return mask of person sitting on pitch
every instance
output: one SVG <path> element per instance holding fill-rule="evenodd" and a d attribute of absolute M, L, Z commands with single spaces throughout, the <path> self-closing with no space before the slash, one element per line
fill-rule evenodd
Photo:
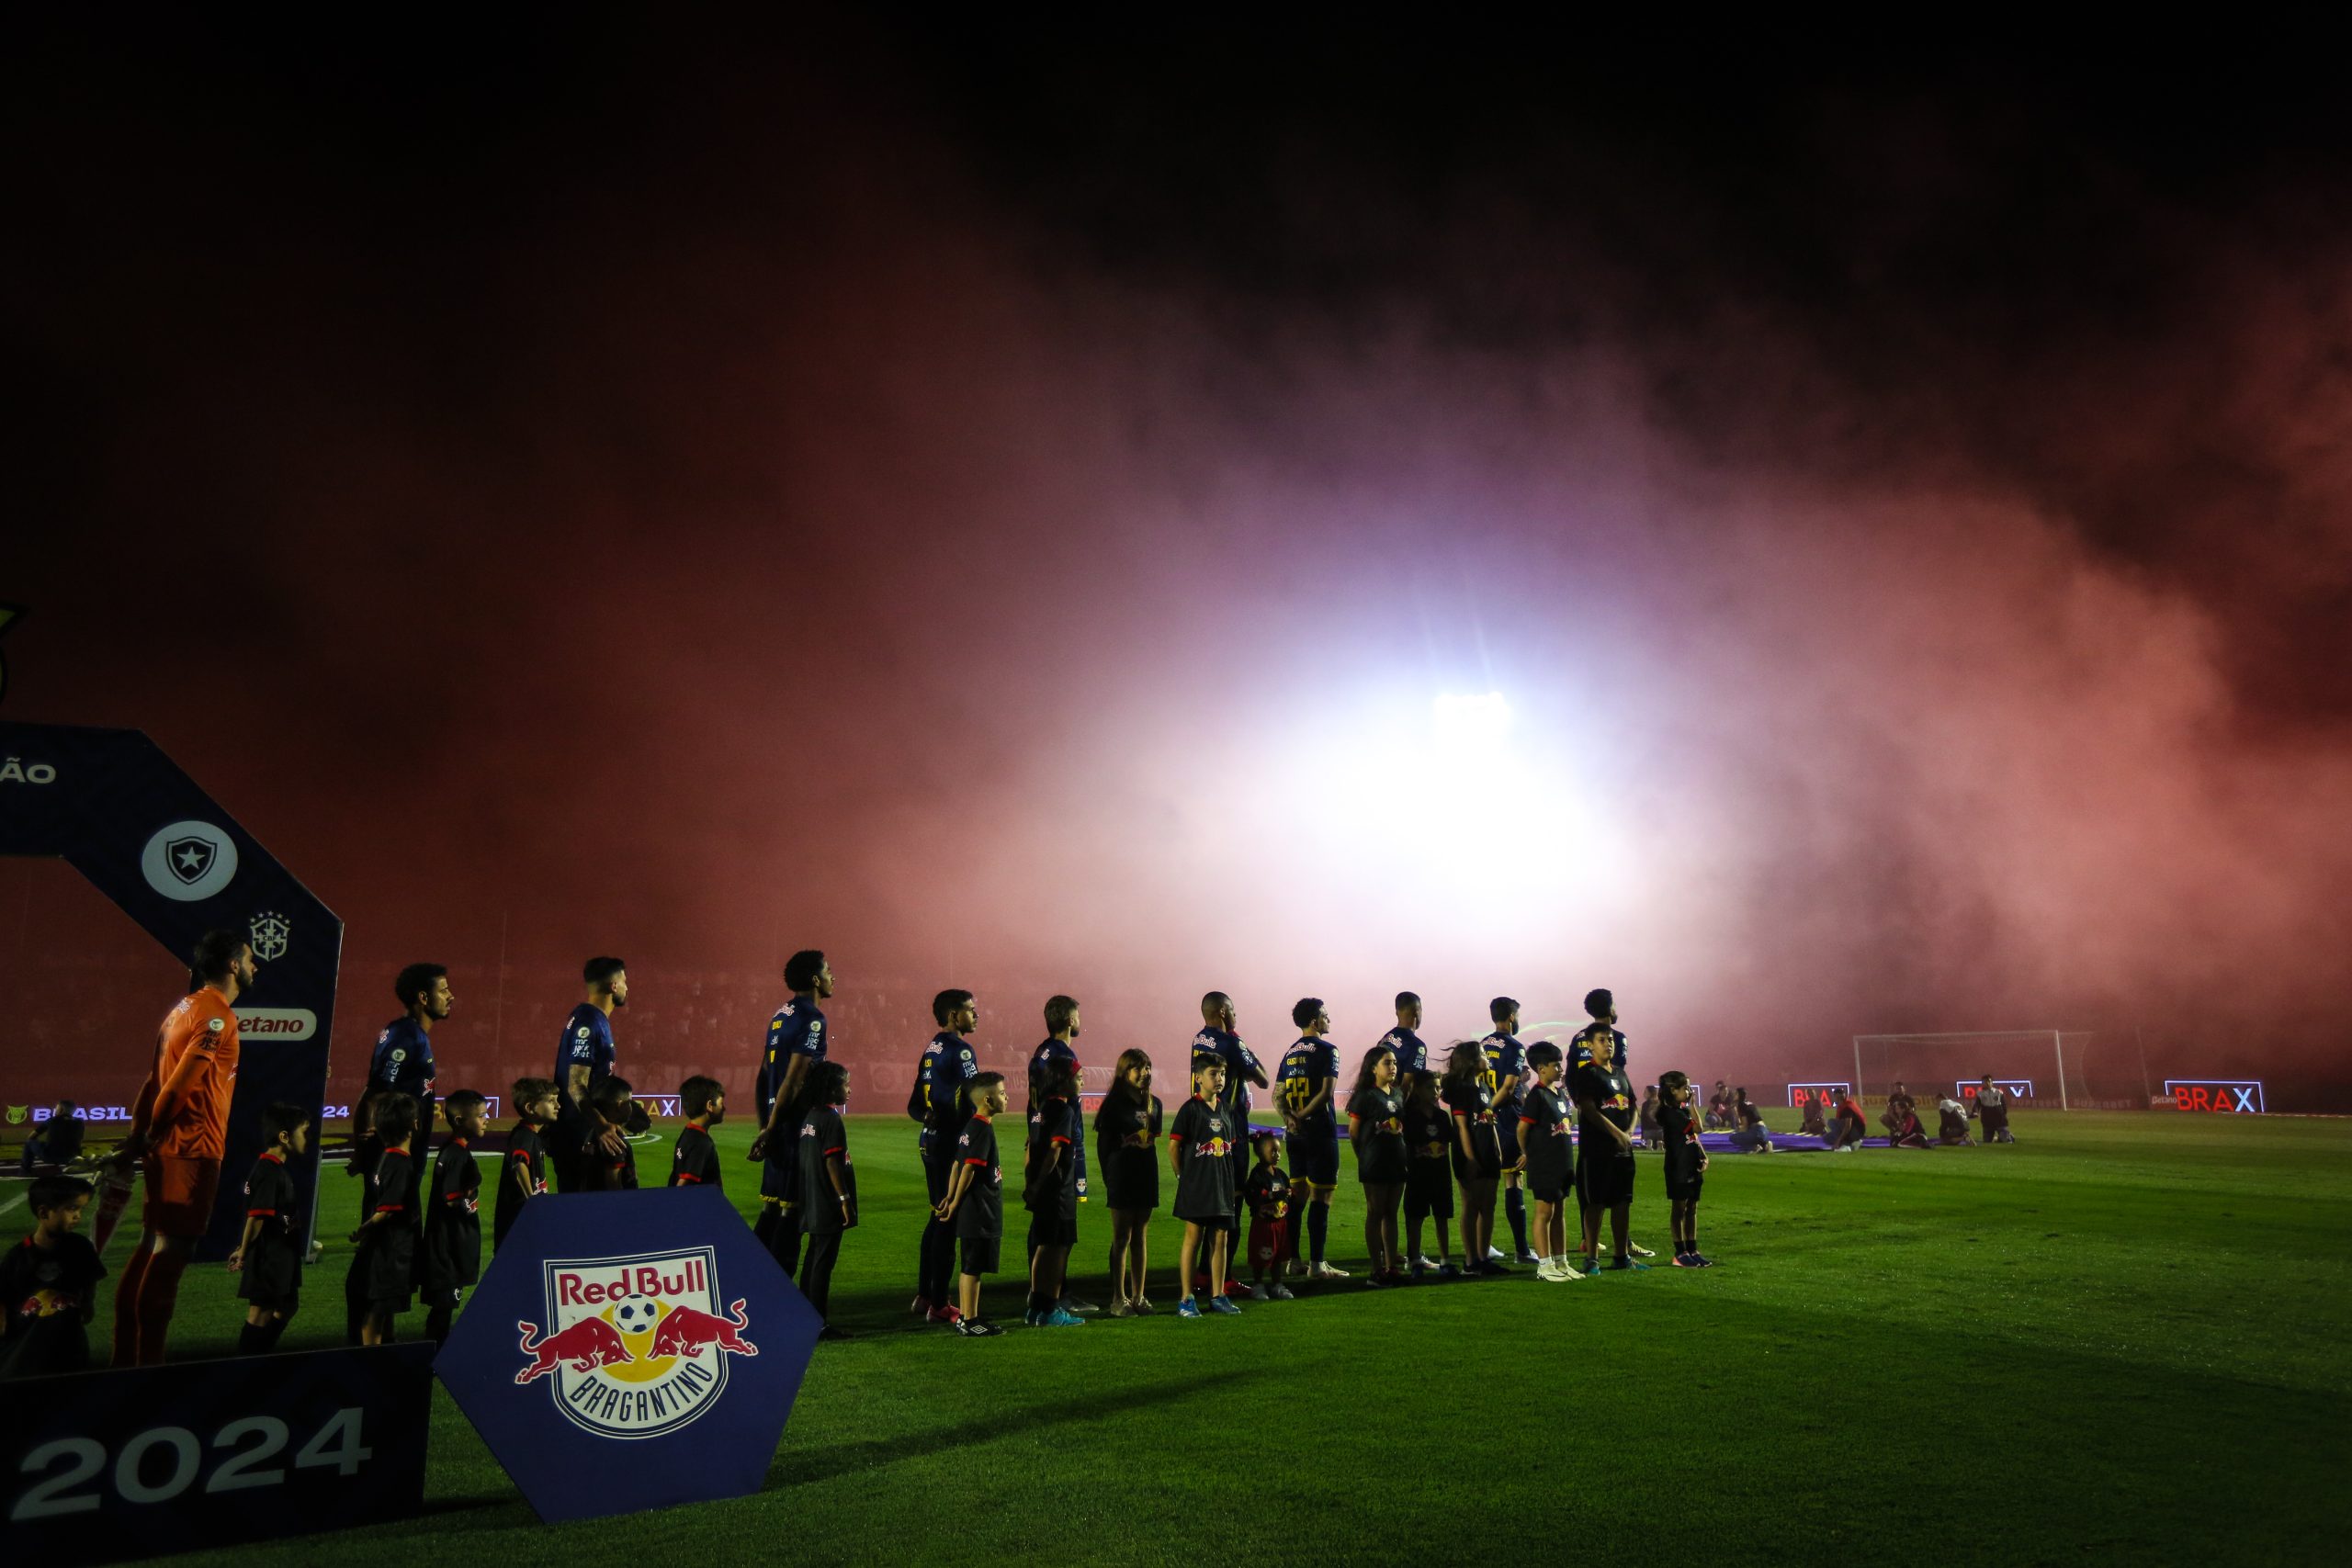
<path fill-rule="evenodd" d="M 64 1168 L 79 1156 L 85 1129 L 85 1120 L 78 1115 L 75 1102 L 70 1100 L 59 1100 L 49 1117 L 38 1126 L 28 1137 L 21 1155 L 20 1170 L 28 1177 L 37 1164 L 47 1163 Z"/>
<path fill-rule="evenodd" d="M 1737 1123 L 1731 1134 L 1730 1141 L 1733 1147 L 1742 1152 L 1773 1152 L 1769 1128 L 1745 1088 L 1736 1089 L 1734 1114 Z"/>
<path fill-rule="evenodd" d="M 1964 1146 L 1973 1142 L 1969 1134 L 1967 1111 L 1962 1103 L 1948 1094 L 1942 1094 L 1938 1100 L 1939 1122 L 1939 1142 L 1948 1146 Z"/>
<path fill-rule="evenodd" d="M 1916 1102 L 1902 1081 L 1897 1080 L 1889 1094 L 1880 1119 L 1881 1124 L 1888 1133 L 1891 1142 L 1899 1141 L 1898 1130 L 1906 1118 L 1916 1122 Z"/>
<path fill-rule="evenodd" d="M 1829 1136 L 1826 1111 L 1826 1095 L 1807 1093 L 1803 1103 L 1801 1131 L 1805 1134 L 1825 1139 Z"/>
<path fill-rule="evenodd" d="M 1912 1101 L 1905 1096 L 1901 1103 L 1893 1105 L 1882 1120 L 1887 1128 L 1890 1147 L 1928 1148 L 1928 1141 Z"/>
<path fill-rule="evenodd" d="M 1724 1080 L 1717 1080 L 1710 1096 L 1703 1115 L 1702 1126 L 1708 1130 L 1727 1130 L 1734 1124 L 1733 1098 Z"/>
<path fill-rule="evenodd" d="M 1851 1152 L 1859 1148 L 1866 1134 L 1867 1122 L 1861 1108 L 1848 1092 L 1840 1091 L 1836 1101 L 1837 1120 L 1829 1135 L 1830 1152 Z"/>
<path fill-rule="evenodd" d="M 1969 1112 L 1981 1121 L 1985 1144 L 2007 1144 L 2015 1142 L 2008 1124 L 2008 1098 L 2004 1090 L 1996 1086 L 1991 1075 L 1984 1075 Z"/>
<path fill-rule="evenodd" d="M 1659 1087 L 1654 1084 L 1646 1087 L 1637 1117 L 1636 1133 L 1636 1145 L 1647 1147 L 1657 1145 L 1660 1137 L 1659 1109 Z"/>

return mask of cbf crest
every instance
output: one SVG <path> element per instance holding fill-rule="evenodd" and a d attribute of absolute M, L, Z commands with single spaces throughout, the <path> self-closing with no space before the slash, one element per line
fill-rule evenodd
<path fill-rule="evenodd" d="M 518 1321 L 522 1363 L 514 1375 L 517 1385 L 543 1382 L 560 1412 L 575 1426 L 607 1438 L 643 1438 L 675 1431 L 714 1406 L 726 1387 L 730 1358 L 758 1356 L 742 1298 L 722 1306 L 713 1247 L 707 1246 L 611 1258 L 548 1259 L 542 1264 L 546 1325 Z"/>
<path fill-rule="evenodd" d="M 290 920 L 283 914 L 272 911 L 261 911 L 253 916 L 249 923 L 249 940 L 255 957 L 262 962 L 273 962 L 283 956 L 290 942 Z"/>

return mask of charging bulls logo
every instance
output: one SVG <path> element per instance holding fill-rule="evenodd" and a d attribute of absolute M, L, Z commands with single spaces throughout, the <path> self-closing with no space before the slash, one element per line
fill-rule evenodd
<path fill-rule="evenodd" d="M 617 1258 L 548 1261 L 542 1266 L 548 1328 L 526 1321 L 517 1324 L 524 1362 L 514 1377 L 519 1386 L 546 1380 L 556 1405 L 571 1423 L 601 1437 L 646 1438 L 676 1430 L 711 1408 L 725 1387 L 729 1357 L 758 1355 L 741 1298 L 722 1311 L 709 1246 Z"/>

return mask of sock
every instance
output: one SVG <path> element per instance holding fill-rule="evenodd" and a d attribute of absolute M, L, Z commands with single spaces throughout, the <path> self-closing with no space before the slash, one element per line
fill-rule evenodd
<path fill-rule="evenodd" d="M 1523 1192 L 1521 1189 L 1515 1187 L 1506 1190 L 1505 1198 L 1506 1215 L 1516 1242 L 1515 1253 L 1523 1255 L 1527 1250 L 1527 1213 Z"/>
<path fill-rule="evenodd" d="M 777 1202 L 763 1201 L 752 1227 L 754 1235 L 762 1245 L 773 1250 L 773 1236 L 781 1207 Z"/>
<path fill-rule="evenodd" d="M 137 1303 L 150 1258 L 153 1256 L 150 1248 L 136 1249 L 125 1266 L 116 1288 L 114 1340 L 110 1364 L 117 1369 L 139 1365 L 139 1335 Z"/>
<path fill-rule="evenodd" d="M 270 1325 L 247 1323 L 241 1326 L 237 1348 L 238 1355 L 262 1354 L 270 1348 Z"/>
<path fill-rule="evenodd" d="M 1309 1257 L 1312 1265 L 1318 1267 L 1325 1262 L 1329 1213 L 1329 1204 L 1310 1201 L 1307 1207 L 1307 1227 L 1309 1241 Z"/>
<path fill-rule="evenodd" d="M 273 1319 L 263 1325 L 263 1332 L 266 1337 L 261 1348 L 266 1351 L 275 1350 L 291 1318 L 281 1317 Z"/>
<path fill-rule="evenodd" d="M 137 1351 L 140 1366 L 163 1365 L 169 1325 L 175 1311 L 179 1285 L 189 1253 L 164 1254 L 159 1251 L 151 1255 L 141 1286 L 136 1308 L 138 1322 Z"/>
<path fill-rule="evenodd" d="M 446 1343 L 450 1332 L 452 1309 L 446 1305 L 436 1305 L 429 1310 L 426 1324 L 426 1335 L 436 1346 Z"/>

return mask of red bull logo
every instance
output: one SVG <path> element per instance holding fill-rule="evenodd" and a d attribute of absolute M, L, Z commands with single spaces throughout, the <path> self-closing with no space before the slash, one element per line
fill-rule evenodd
<path fill-rule="evenodd" d="M 518 1386 L 545 1381 L 559 1409 L 574 1424 L 602 1436 L 634 1438 L 658 1436 L 687 1424 L 713 1405 L 725 1385 L 729 1356 L 757 1356 L 741 1298 L 722 1311 L 708 1246 L 616 1258 L 547 1261 L 542 1267 L 548 1328 L 526 1322 L 517 1324 L 524 1363 L 514 1374 Z"/>
<path fill-rule="evenodd" d="M 1227 1138 L 1216 1137 L 1199 1142 L 1194 1152 L 1202 1156 L 1222 1158 L 1230 1155 L 1237 1145 Z"/>

